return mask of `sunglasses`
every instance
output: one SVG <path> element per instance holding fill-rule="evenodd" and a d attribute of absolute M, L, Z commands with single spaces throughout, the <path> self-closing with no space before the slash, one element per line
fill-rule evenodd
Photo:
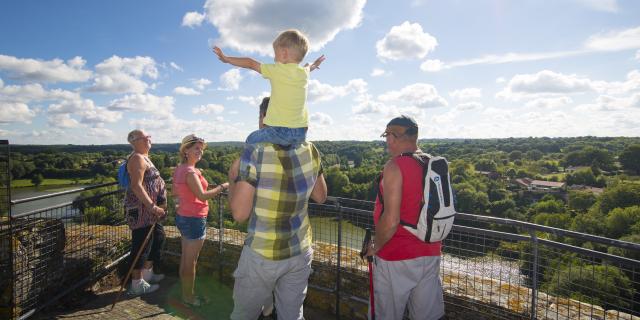
<path fill-rule="evenodd" d="M 401 134 L 399 135 L 393 132 L 390 132 L 387 131 L 383 132 L 380 136 L 380 137 L 385 138 L 390 135 L 391 135 L 395 138 L 397 139 L 398 138 L 404 135 L 405 134 Z"/>
<path fill-rule="evenodd" d="M 194 136 L 186 143 L 191 143 L 200 142 L 204 143 L 205 140 L 203 138 L 195 136 Z"/>
<path fill-rule="evenodd" d="M 151 135 L 147 135 L 145 136 L 141 136 L 134 139 L 131 141 L 135 141 L 143 139 L 147 140 L 151 140 Z"/>

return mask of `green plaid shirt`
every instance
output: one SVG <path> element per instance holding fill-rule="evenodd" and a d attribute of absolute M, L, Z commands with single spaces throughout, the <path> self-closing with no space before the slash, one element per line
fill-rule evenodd
<path fill-rule="evenodd" d="M 248 233 L 244 243 L 266 259 L 275 260 L 283 260 L 307 251 L 311 245 L 311 230 L 308 215 L 308 202 L 315 183 L 322 170 L 319 152 L 313 144 L 308 141 L 295 148 L 285 148 L 269 143 L 250 145 L 246 146 L 241 157 L 238 181 L 246 181 L 256 188 L 253 207 L 248 224 Z"/>

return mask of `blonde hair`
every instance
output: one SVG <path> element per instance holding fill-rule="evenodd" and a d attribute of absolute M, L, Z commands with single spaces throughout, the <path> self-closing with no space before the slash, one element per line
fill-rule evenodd
<path fill-rule="evenodd" d="M 308 40 L 303 33 L 296 29 L 284 30 L 274 41 L 273 44 L 274 49 L 277 48 L 282 48 L 293 49 L 296 54 L 295 60 L 299 63 L 303 60 L 308 50 L 309 44 Z"/>
<path fill-rule="evenodd" d="M 186 152 L 186 148 L 187 149 L 191 147 L 195 144 L 198 143 L 202 143 L 203 145 L 203 150 L 206 149 L 206 144 L 204 140 L 204 139 L 198 137 L 194 134 L 192 134 L 185 136 L 182 140 L 181 145 L 179 149 L 179 153 L 180 163 L 182 164 L 187 162 Z"/>

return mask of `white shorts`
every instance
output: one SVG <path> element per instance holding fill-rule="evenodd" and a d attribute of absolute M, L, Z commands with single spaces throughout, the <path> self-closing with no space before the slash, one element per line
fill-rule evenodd
<path fill-rule="evenodd" d="M 411 260 L 393 261 L 387 261 L 377 256 L 374 258 L 373 273 L 375 308 L 375 315 L 377 320 L 402 320 L 406 307 L 408 307 L 410 319 L 415 320 L 421 319 L 430 320 L 440 319 L 445 315 L 442 284 L 439 273 L 440 269 L 440 256 L 419 257 Z"/>

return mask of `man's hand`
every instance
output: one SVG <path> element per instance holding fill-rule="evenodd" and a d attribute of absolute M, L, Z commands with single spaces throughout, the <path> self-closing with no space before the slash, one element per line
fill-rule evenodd
<path fill-rule="evenodd" d="M 367 252 L 366 250 L 365 257 L 374 256 L 375 256 L 377 252 L 377 247 L 376 249 L 375 244 L 373 240 L 371 240 L 368 245 Z"/>
<path fill-rule="evenodd" d="M 314 61 L 310 66 L 309 63 L 305 64 L 305 67 L 309 67 L 310 69 L 310 71 L 312 71 L 316 69 L 319 69 L 320 64 L 325 60 L 325 56 L 323 55 L 322 55 Z"/>
<path fill-rule="evenodd" d="M 227 58 L 219 47 L 215 46 L 214 46 L 212 50 L 218 57 L 220 61 L 221 61 L 224 63 L 229 63 L 228 59 Z"/>

